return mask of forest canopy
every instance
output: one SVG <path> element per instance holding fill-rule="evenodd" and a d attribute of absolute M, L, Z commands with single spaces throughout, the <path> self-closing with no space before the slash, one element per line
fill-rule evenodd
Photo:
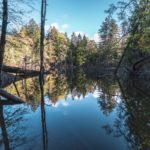
<path fill-rule="evenodd" d="M 126 67 L 131 68 L 139 61 L 145 58 L 149 57 L 150 51 L 150 30 L 149 26 L 150 20 L 150 0 L 127 0 L 125 1 L 120 1 L 116 4 L 111 4 L 108 10 L 104 10 L 107 14 L 105 19 L 100 26 L 97 32 L 101 41 L 97 42 L 84 35 L 74 33 L 70 36 L 67 35 L 67 33 L 62 33 L 53 26 L 50 26 L 44 37 L 44 67 L 47 69 L 51 68 L 51 66 L 57 66 L 62 65 L 66 67 L 73 66 L 97 65 L 102 66 L 117 66 L 118 63 L 118 69 L 121 64 Z M 22 21 L 21 16 L 27 12 L 23 9 L 22 9 L 21 5 L 25 4 L 29 11 L 33 6 L 28 3 L 24 0 L 22 1 L 17 1 L 13 4 L 12 1 L 8 1 L 9 4 L 12 3 L 11 7 L 8 7 L 8 27 L 6 37 L 6 44 L 4 58 L 4 65 L 12 66 L 16 66 L 22 68 L 35 69 L 39 69 L 40 63 L 40 32 L 41 34 L 40 24 L 33 19 L 31 19 L 28 23 L 20 25 L 18 29 L 11 24 L 21 24 Z M 16 11 L 15 8 L 17 4 L 20 6 Z M 2 12 L 0 12 L 1 17 L 2 19 Z M 0 5 L 2 8 L 2 3 Z"/>

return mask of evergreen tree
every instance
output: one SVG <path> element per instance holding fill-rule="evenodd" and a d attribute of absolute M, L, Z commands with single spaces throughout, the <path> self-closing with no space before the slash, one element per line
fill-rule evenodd
<path fill-rule="evenodd" d="M 69 45 L 68 44 L 69 40 L 66 34 L 60 33 L 59 33 L 55 27 L 52 27 L 49 33 L 48 34 L 47 39 L 49 42 L 48 44 L 52 45 L 51 46 L 50 52 L 51 50 L 52 52 L 51 51 L 51 56 L 52 56 L 54 61 L 52 62 L 57 63 L 61 63 L 66 61 L 67 54 Z"/>
<path fill-rule="evenodd" d="M 118 56 L 117 57 L 118 53 L 119 45 L 117 45 L 117 42 L 119 38 L 119 32 L 118 25 L 117 25 L 115 20 L 109 17 L 108 16 L 102 24 L 100 29 L 99 30 L 99 35 L 101 40 L 100 44 L 99 48 L 100 46 L 100 61 L 104 61 L 108 63 L 113 63 Z"/>

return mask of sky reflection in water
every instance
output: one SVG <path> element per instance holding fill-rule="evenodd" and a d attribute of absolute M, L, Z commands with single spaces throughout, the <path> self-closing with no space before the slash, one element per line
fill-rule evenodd
<path fill-rule="evenodd" d="M 105 150 L 127 150 L 145 148 L 145 150 L 149 148 L 149 143 L 150 139 L 149 137 L 150 129 L 148 125 L 150 119 L 149 117 L 150 111 L 148 111 L 147 101 L 147 97 L 138 97 L 141 101 L 132 101 L 135 95 L 132 96 L 130 92 L 125 89 L 127 93 L 126 95 L 130 96 L 126 101 L 121 93 L 118 83 L 113 80 L 107 79 L 109 78 L 99 80 L 90 78 L 82 74 L 77 76 L 71 80 L 64 76 L 46 77 L 46 85 L 44 85 L 44 96 L 45 106 L 41 108 L 39 94 L 39 89 L 36 83 L 38 84 L 38 79 L 32 79 L 17 82 L 16 84 L 20 93 L 21 97 L 27 101 L 27 104 L 8 106 L 1 106 L 0 110 L 4 112 L 0 117 L 1 126 L 3 130 L 0 133 L 0 149 L 5 149 L 9 144 L 9 148 L 21 150 L 33 149 L 37 150 L 46 148 L 54 150 Z M 12 86 L 5 88 L 15 94 L 16 94 Z M 27 86 L 25 91 L 22 87 L 25 86 L 25 81 Z M 139 121 L 142 117 L 144 122 Z M 132 90 L 132 94 L 137 92 Z M 138 113 L 139 117 L 135 117 Z M 138 102 L 141 103 L 138 107 Z M 142 110 L 140 113 L 138 109 Z M 45 148 L 43 145 L 45 141 Z"/>

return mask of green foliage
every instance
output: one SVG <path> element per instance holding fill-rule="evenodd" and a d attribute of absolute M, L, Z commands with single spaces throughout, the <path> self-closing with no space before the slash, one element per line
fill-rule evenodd
<path fill-rule="evenodd" d="M 39 63 L 39 54 L 40 36 L 40 28 L 32 18 L 29 22 L 29 23 L 22 27 L 18 33 L 13 33 L 7 36 L 7 41 L 8 41 L 6 45 L 5 61 L 3 62 L 6 64 L 16 66 L 20 66 L 22 67 L 28 64 L 30 64 L 30 68 L 32 64 L 32 66 L 34 66 Z"/>
<path fill-rule="evenodd" d="M 78 47 L 76 50 L 76 64 L 80 66 L 81 65 L 83 65 L 86 61 L 86 52 L 85 48 L 81 46 L 82 47 Z"/>
<path fill-rule="evenodd" d="M 130 68 L 134 68 L 133 67 L 135 63 L 142 59 L 144 62 L 144 58 L 145 58 L 150 55 L 150 30 L 149 26 L 150 22 L 150 0 L 132 0 L 124 1 L 122 0 L 118 2 L 114 10 L 114 6 L 113 4 L 107 12 L 112 18 L 112 14 L 110 10 L 113 10 L 118 14 L 119 21 L 121 22 L 121 26 L 120 26 L 122 31 L 121 34 L 123 36 L 121 40 L 122 40 L 123 47 L 122 47 L 124 52 L 123 53 L 120 61 L 119 66 L 123 63 L 123 65 L 125 65 Z"/>
<path fill-rule="evenodd" d="M 139 5 L 135 10 L 133 14 L 130 19 L 131 20 L 130 31 L 130 36 L 128 40 L 128 47 L 126 47 L 127 51 L 127 52 L 125 59 L 128 63 L 129 61 L 131 65 L 135 63 L 140 59 L 150 54 L 150 30 L 149 26 L 150 22 L 150 1 L 148 0 L 140 0 Z"/>
<path fill-rule="evenodd" d="M 96 60 L 88 59 L 92 57 L 93 53 L 96 53 L 97 51 L 97 47 L 95 41 L 91 40 L 89 40 L 84 34 L 83 38 L 79 33 L 78 37 L 74 32 L 71 37 L 71 40 L 69 49 L 67 57 L 67 62 L 70 64 L 80 66 L 84 65 L 86 63 L 92 63 Z M 88 61 L 91 60 L 93 61 Z"/>
<path fill-rule="evenodd" d="M 101 40 L 100 44 L 99 61 L 106 63 L 107 61 L 108 65 L 110 63 L 114 63 L 117 58 L 118 58 L 119 53 L 118 49 L 119 51 L 119 44 L 117 44 L 119 37 L 119 31 L 118 26 L 115 20 L 109 17 L 108 16 L 102 24 L 100 29 L 99 30 L 99 35 Z"/>
<path fill-rule="evenodd" d="M 81 66 L 85 64 L 105 64 L 109 65 L 113 64 L 117 64 L 121 56 L 123 49 L 127 50 L 125 57 L 125 62 L 129 62 L 130 64 L 134 64 L 137 60 L 150 54 L 150 30 L 149 26 L 150 22 L 150 0 L 138 0 L 138 4 L 136 0 L 130 0 L 128 1 L 120 1 L 117 6 L 113 5 L 105 12 L 109 14 L 104 21 L 101 26 L 98 32 L 100 39 L 100 43 L 97 43 L 93 40 L 88 39 L 85 35 L 83 37 L 81 34 L 77 35 L 74 32 L 71 37 L 72 38 L 68 38 L 67 34 L 61 33 L 54 27 L 51 27 L 45 38 L 44 62 L 45 68 L 49 68 L 51 64 L 57 65 L 74 66 Z M 19 31 L 13 30 L 9 30 L 12 32 L 7 35 L 6 51 L 5 56 L 4 63 L 8 65 L 23 67 L 32 68 L 39 68 L 40 48 L 40 27 L 32 18 L 28 24 L 22 26 Z M 120 12 L 118 12 L 119 18 L 121 22 L 120 26 L 118 26 L 116 20 L 112 19 L 112 14 L 116 11 L 118 11 L 119 8 Z M 125 35 L 121 40 L 120 39 L 120 35 Z"/>
<path fill-rule="evenodd" d="M 66 60 L 67 53 L 68 49 L 68 43 L 69 43 L 68 39 L 66 35 L 62 33 L 59 33 L 55 27 L 54 27 L 52 28 L 51 28 L 50 32 L 49 32 L 47 37 L 48 45 L 49 45 L 50 43 L 51 47 L 49 47 L 49 51 L 51 51 L 51 56 L 48 56 L 50 58 L 48 58 L 50 62 L 56 63 L 60 63 Z M 54 61 L 51 61 L 51 57 L 52 57 L 52 60 Z"/>
<path fill-rule="evenodd" d="M 92 40 L 90 40 L 85 36 L 77 35 L 73 33 L 70 40 L 67 36 L 67 34 L 60 33 L 55 27 L 51 27 L 45 39 L 44 63 L 47 68 L 51 64 L 57 64 L 74 65 L 81 66 L 87 63 L 96 64 L 94 63 L 111 64 L 115 64 L 118 62 L 122 52 L 122 43 L 128 42 L 126 49 L 128 49 L 126 56 L 126 60 L 132 63 L 136 62 L 139 58 L 148 55 L 150 52 L 150 30 L 149 26 L 150 20 L 150 8 L 149 1 L 145 0 L 139 2 L 139 7 L 135 8 L 135 10 L 130 19 L 130 22 L 128 23 L 124 21 L 122 24 L 124 33 L 127 29 L 131 32 L 120 42 L 119 41 L 120 35 L 118 26 L 115 20 L 110 16 L 106 17 L 105 21 L 102 24 L 99 30 L 99 36 L 101 40 L 99 45 Z M 25 66 L 36 67 L 39 65 L 39 56 L 40 32 L 40 28 L 38 24 L 32 19 L 27 24 L 21 27 L 20 31 L 16 32 L 12 32 L 11 34 L 7 36 L 7 41 L 5 57 L 5 64 L 23 67 Z M 119 3 L 123 6 L 124 4 Z M 127 25 L 130 24 L 130 26 Z"/>

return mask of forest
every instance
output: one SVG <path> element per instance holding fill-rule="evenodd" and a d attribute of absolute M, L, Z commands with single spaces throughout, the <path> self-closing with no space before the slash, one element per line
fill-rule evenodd
<path fill-rule="evenodd" d="M 99 109 L 102 114 L 108 117 L 112 112 L 119 111 L 116 118 L 115 125 L 112 127 L 105 125 L 103 127 L 108 135 L 112 135 L 117 137 L 122 136 L 126 139 L 129 147 L 133 150 L 148 150 L 150 146 L 150 130 L 149 106 L 150 72 L 150 0 L 121 0 L 111 4 L 104 11 L 105 17 L 97 30 L 98 42 L 86 34 L 82 34 L 75 31 L 70 34 L 66 32 L 62 32 L 55 26 L 49 25 L 47 30 L 46 24 L 47 18 L 52 15 L 47 13 L 48 7 L 54 1 L 44 0 L 38 0 L 40 3 L 40 23 L 32 15 L 36 10 L 35 6 L 36 0 L 0 0 L 0 112 L 0 126 L 3 130 L 0 133 L 0 150 L 1 148 L 1 134 L 3 137 L 4 149 L 9 150 L 11 146 L 7 132 L 5 122 L 3 115 L 5 111 L 4 107 L 20 104 L 26 105 L 21 107 L 25 108 L 30 105 L 30 110 L 28 110 L 31 114 L 37 112 L 40 107 L 41 113 L 43 141 L 43 149 L 48 149 L 47 144 L 48 139 L 47 134 L 46 118 L 47 106 L 55 107 L 63 99 L 66 103 L 68 94 L 74 102 L 74 100 L 86 99 L 87 95 L 92 93 L 95 97 L 95 90 L 99 95 L 96 100 Z M 59 121 L 64 119 L 54 114 Z M 90 109 L 84 108 L 89 113 Z M 78 138 L 78 134 L 72 133 Z M 80 145 L 78 140 L 76 146 Z M 54 141 L 53 145 L 58 145 Z M 67 135 L 63 134 L 67 139 Z M 89 117 L 93 116 L 90 113 Z M 73 116 L 76 117 L 73 112 Z"/>
<path fill-rule="evenodd" d="M 149 23 L 150 19 L 150 11 L 149 0 L 130 0 L 129 2 L 119 1 L 116 5 L 114 4 L 110 5 L 110 8 L 106 10 L 107 16 L 103 22 L 98 30 L 98 33 L 100 41 L 96 42 L 93 40 L 89 39 L 86 35 L 82 36 L 81 34 L 72 33 L 71 37 L 68 37 L 67 33 L 62 33 L 57 30 L 54 26 L 50 26 L 48 30 L 43 36 L 41 26 L 45 24 L 43 19 L 47 19 L 45 17 L 41 20 L 44 22 L 40 24 L 36 23 L 34 19 L 29 20 L 27 24 L 22 25 L 18 28 L 13 28 L 14 24 L 18 24 L 22 22 L 21 18 L 24 13 L 28 13 L 19 8 L 15 10 L 14 6 L 20 3 L 25 3 L 29 9 L 33 9 L 31 5 L 29 5 L 25 0 L 16 2 L 12 5 L 12 8 L 7 6 L 12 2 L 3 1 L 3 14 L 1 11 L 1 30 L 0 67 L 1 73 L 4 68 L 5 72 L 5 66 L 16 67 L 24 69 L 35 70 L 40 70 L 41 56 L 43 61 L 43 66 L 45 70 L 49 70 L 54 67 L 59 67 L 65 69 L 70 67 L 97 66 L 97 70 L 104 67 L 116 67 L 116 73 L 119 69 L 124 68 L 131 72 L 137 70 L 139 66 L 146 64 L 149 60 L 150 47 L 150 43 L 149 39 L 150 35 Z M 114 19 L 114 14 L 118 14 L 117 15 L 119 22 Z M 41 53 L 41 47 L 43 50 L 42 55 Z M 43 45 L 41 42 L 43 39 Z"/>

